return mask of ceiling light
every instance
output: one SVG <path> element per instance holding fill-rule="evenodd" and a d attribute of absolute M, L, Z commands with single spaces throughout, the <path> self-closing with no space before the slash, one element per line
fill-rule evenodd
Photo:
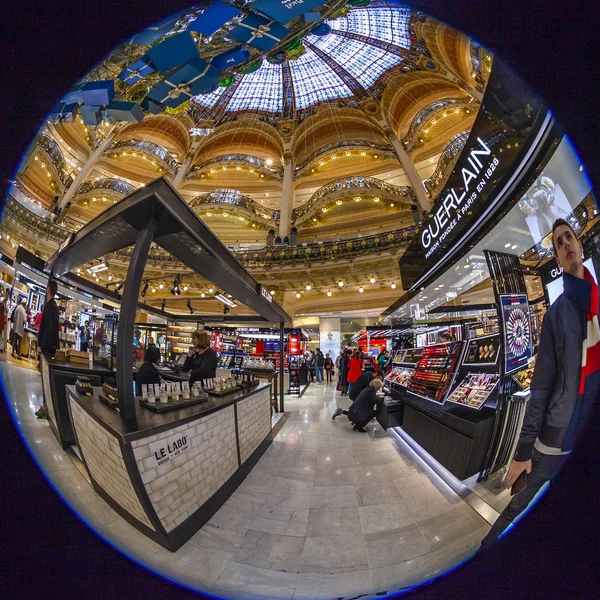
<path fill-rule="evenodd" d="M 355 202 L 359 202 L 361 201 L 361 197 L 359 196 L 355 197 L 354 196 L 354 200 Z"/>
<path fill-rule="evenodd" d="M 272 289 L 269 293 L 271 294 L 269 295 L 273 295 L 271 296 L 275 295 L 275 291 L 273 290 Z"/>
<path fill-rule="evenodd" d="M 108 264 L 107 262 L 103 262 L 96 265 L 94 265 L 88 268 L 87 271 L 90 275 L 95 275 L 100 272 L 104 271 L 108 269 Z"/>
<path fill-rule="evenodd" d="M 160 283 L 159 285 L 159 289 L 163 289 L 164 286 L 163 283 Z"/>
<path fill-rule="evenodd" d="M 343 281 L 339 281 L 338 285 L 340 288 L 344 286 L 344 282 Z"/>
<path fill-rule="evenodd" d="M 509 242 L 505 244 L 505 248 L 509 248 L 511 245 L 511 243 Z"/>
<path fill-rule="evenodd" d="M 156 293 L 156 289 L 154 288 L 151 289 L 152 293 Z"/>
<path fill-rule="evenodd" d="M 214 291 L 214 290 L 212 287 L 208 289 L 208 292 L 212 294 Z"/>
<path fill-rule="evenodd" d="M 265 193 L 265 196 L 267 197 L 270 195 L 267 193 Z"/>
<path fill-rule="evenodd" d="M 306 290 L 309 291 L 311 290 L 311 287 L 309 283 L 307 286 L 306 284 Z"/>
<path fill-rule="evenodd" d="M 375 278 L 373 277 L 370 278 L 370 283 L 373 284 L 376 282 Z"/>
<path fill-rule="evenodd" d="M 468 264 L 465 264 L 464 268 L 466 269 L 471 268 L 471 265 L 467 263 Z"/>
<path fill-rule="evenodd" d="M 322 209 L 323 214 L 324 213 L 326 213 L 328 209 L 324 207 Z"/>
<path fill-rule="evenodd" d="M 316 216 L 314 219 L 313 217 L 313 222 L 316 222 L 317 220 Z"/>
<path fill-rule="evenodd" d="M 362 287 L 359 288 L 359 293 L 363 293 L 364 292 L 364 288 Z"/>
<path fill-rule="evenodd" d="M 164 313 L 166 304 L 166 299 L 163 299 L 161 305 L 161 309 Z"/>
<path fill-rule="evenodd" d="M 443 284 L 439 284 L 439 288 L 443 288 L 445 286 Z"/>
<path fill-rule="evenodd" d="M 255 223 L 252 223 L 252 227 L 256 227 Z"/>
<path fill-rule="evenodd" d="M 203 291 L 201 294 L 202 299 L 203 298 L 205 297 L 205 293 Z"/>
<path fill-rule="evenodd" d="M 112 281 L 112 275 L 109 275 L 108 278 L 109 281 Z"/>
<path fill-rule="evenodd" d="M 328 297 L 331 297 L 332 296 L 332 292 L 330 291 L 328 291 L 327 294 Z"/>
<path fill-rule="evenodd" d="M 148 281 L 146 280 L 143 287 L 141 292 L 141 296 L 144 297 L 146 296 L 149 285 Z"/>
<path fill-rule="evenodd" d="M 395 283 L 392 283 L 391 286 L 392 289 L 396 289 L 396 287 L 397 287 Z"/>
<path fill-rule="evenodd" d="M 296 298 L 299 298 L 297 299 L 301 298 L 301 294 L 300 293 L 296 293 Z"/>
<path fill-rule="evenodd" d="M 230 307 L 236 307 L 237 305 L 234 301 L 228 298 L 224 295 L 219 292 L 215 294 L 215 298 L 216 298 L 221 301 L 225 304 Z"/>
<path fill-rule="evenodd" d="M 184 286 L 183 289 L 184 292 L 187 292 L 188 290 L 188 286 Z"/>
<path fill-rule="evenodd" d="M 77 268 L 76 272 L 79 273 L 81 272 L 80 268 Z"/>
<path fill-rule="evenodd" d="M 517 245 L 515 244 L 511 246 L 512 251 L 513 250 L 517 249 Z"/>
<path fill-rule="evenodd" d="M 393 207 L 394 207 L 394 203 L 391 203 L 390 206 Z"/>
<path fill-rule="evenodd" d="M 342 204 L 342 200 L 337 200 L 336 203 L 337 205 L 341 205 Z"/>

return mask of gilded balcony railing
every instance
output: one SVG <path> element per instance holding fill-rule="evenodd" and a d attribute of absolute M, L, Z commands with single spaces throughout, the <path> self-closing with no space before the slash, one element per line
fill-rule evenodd
<path fill-rule="evenodd" d="M 293 210 L 292 215 L 292 222 L 296 222 L 320 206 L 323 202 L 327 200 L 327 196 L 345 190 L 353 191 L 360 190 L 378 190 L 406 199 L 414 199 L 413 189 L 408 186 L 396 186 L 376 178 L 361 176 L 350 177 L 337 179 L 319 188 L 305 204 L 300 207 Z"/>
<path fill-rule="evenodd" d="M 260 218 L 274 223 L 279 221 L 279 211 L 272 210 L 264 207 L 247 196 L 242 194 L 236 190 L 227 189 L 223 189 L 196 197 L 189 203 L 192 208 L 205 205 L 235 206 L 251 213 Z"/>
<path fill-rule="evenodd" d="M 370 149 L 375 151 L 384 152 L 393 152 L 393 149 L 391 145 L 382 145 L 369 142 L 362 140 L 341 140 L 323 146 L 316 150 L 308 157 L 300 163 L 296 165 L 296 172 L 301 171 L 306 167 L 313 163 L 318 157 L 332 150 L 340 148 L 357 148 L 363 151 Z"/>
<path fill-rule="evenodd" d="M 190 171 L 191 174 L 213 167 L 222 167 L 228 164 L 236 164 L 243 163 L 254 167 L 259 170 L 269 174 L 278 178 L 282 178 L 283 168 L 267 164 L 265 160 L 251 155 L 241 154 L 233 154 L 231 155 L 224 155 L 213 158 L 193 167 Z"/>
<path fill-rule="evenodd" d="M 171 158 L 167 149 L 161 146 L 145 140 L 122 140 L 112 144 L 111 148 L 107 152 L 109 153 L 117 151 L 115 150 L 131 149 L 147 153 L 154 158 L 157 158 L 168 166 L 171 171 L 175 171 L 179 168 L 179 164 L 175 159 Z"/>
<path fill-rule="evenodd" d="M 77 194 L 82 194 L 97 189 L 108 189 L 113 190 L 120 194 L 127 195 L 136 190 L 136 187 L 120 180 L 108 178 L 104 178 L 96 181 L 88 181 L 82 184 L 78 189 Z"/>
<path fill-rule="evenodd" d="M 64 186 L 67 187 L 73 182 L 73 177 L 70 175 L 68 166 L 58 144 L 50 137 L 41 133 L 36 138 L 37 143 L 51 159 L 57 171 L 59 177 Z"/>
<path fill-rule="evenodd" d="M 4 210 L 7 216 L 12 218 L 20 224 L 26 227 L 34 232 L 38 235 L 52 241 L 60 243 L 67 238 L 70 233 L 67 229 L 54 224 L 49 220 L 43 218 L 28 209 L 20 203 L 9 194 L 7 200 Z"/>

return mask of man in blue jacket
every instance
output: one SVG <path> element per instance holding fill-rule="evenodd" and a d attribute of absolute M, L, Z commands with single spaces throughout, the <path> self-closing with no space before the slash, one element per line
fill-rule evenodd
<path fill-rule="evenodd" d="M 598 295 L 598 289 L 583 264 L 583 248 L 571 226 L 563 218 L 554 222 L 552 242 L 557 263 L 563 270 L 564 291 L 545 314 L 530 396 L 516 453 L 508 471 L 507 482 L 510 488 L 524 471 L 526 475 L 525 488 L 515 494 L 480 545 L 484 548 L 497 539 L 505 530 L 526 508 L 545 483 L 554 479 L 572 448 L 575 438 L 581 427 L 586 413 L 598 392 L 598 371 L 582 378 L 582 353 L 584 339 L 588 348 L 595 343 L 589 336 L 589 316 L 594 304 L 593 294 Z"/>

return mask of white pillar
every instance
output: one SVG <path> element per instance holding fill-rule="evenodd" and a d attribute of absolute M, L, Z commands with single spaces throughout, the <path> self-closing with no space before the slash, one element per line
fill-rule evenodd
<path fill-rule="evenodd" d="M 99 144 L 82 168 L 57 205 L 61 209 L 65 206 L 67 202 L 71 201 L 74 196 L 81 185 L 86 181 L 87 177 L 100 157 L 113 140 L 116 132 L 117 127 L 116 124 L 103 141 Z"/>
<path fill-rule="evenodd" d="M 287 155 L 284 160 L 283 180 L 279 230 L 279 235 L 283 242 L 284 236 L 289 236 L 291 225 L 291 219 L 294 206 L 293 168 L 293 163 L 290 155 Z"/>
<path fill-rule="evenodd" d="M 392 131 L 388 131 L 387 134 L 394 149 L 396 155 L 409 181 L 410 185 L 414 192 L 416 197 L 420 212 L 425 210 L 429 211 L 431 207 L 431 203 L 427 196 L 427 192 L 419 175 L 408 154 L 401 143 Z"/>
<path fill-rule="evenodd" d="M 173 181 L 173 185 L 178 191 L 181 186 L 188 172 L 192 162 L 192 157 L 190 154 L 185 160 L 178 171 Z"/>

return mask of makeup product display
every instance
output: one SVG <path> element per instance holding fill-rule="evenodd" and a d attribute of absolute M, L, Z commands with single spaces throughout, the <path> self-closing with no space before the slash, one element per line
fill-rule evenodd
<path fill-rule="evenodd" d="M 414 349 L 409 349 L 405 352 L 403 360 L 403 364 L 417 365 L 423 354 L 423 348 L 412 348 Z"/>
<path fill-rule="evenodd" d="M 415 368 L 399 367 L 394 367 L 390 373 L 385 377 L 385 382 L 389 383 L 393 383 L 404 387 L 408 386 L 408 384 L 415 372 Z"/>
<path fill-rule="evenodd" d="M 531 369 L 527 369 L 518 372 L 512 375 L 513 380 L 515 381 L 521 390 L 529 389 L 533 376 L 534 371 L 532 367 Z"/>
<path fill-rule="evenodd" d="M 447 399 L 450 402 L 476 409 L 480 409 L 484 404 L 498 383 L 499 378 L 499 374 L 473 373 L 469 373 Z"/>
<path fill-rule="evenodd" d="M 442 404 L 444 403 L 444 395 L 450 383 L 460 354 L 461 342 L 453 342 L 424 348 L 415 372 L 408 385 L 408 391 L 426 399 Z"/>
<path fill-rule="evenodd" d="M 90 379 L 88 377 L 79 375 L 81 376 L 77 376 L 76 385 L 76 389 L 78 393 L 90 396 L 92 395 L 92 387 Z"/>
<path fill-rule="evenodd" d="M 499 353 L 500 345 L 500 339 L 499 335 L 491 335 L 473 339 L 469 341 L 463 362 L 466 365 L 491 365 L 496 364 Z"/>
<path fill-rule="evenodd" d="M 407 350 L 398 350 L 395 355 L 393 359 L 392 364 L 395 366 L 404 362 L 404 358 L 406 351 Z"/>

